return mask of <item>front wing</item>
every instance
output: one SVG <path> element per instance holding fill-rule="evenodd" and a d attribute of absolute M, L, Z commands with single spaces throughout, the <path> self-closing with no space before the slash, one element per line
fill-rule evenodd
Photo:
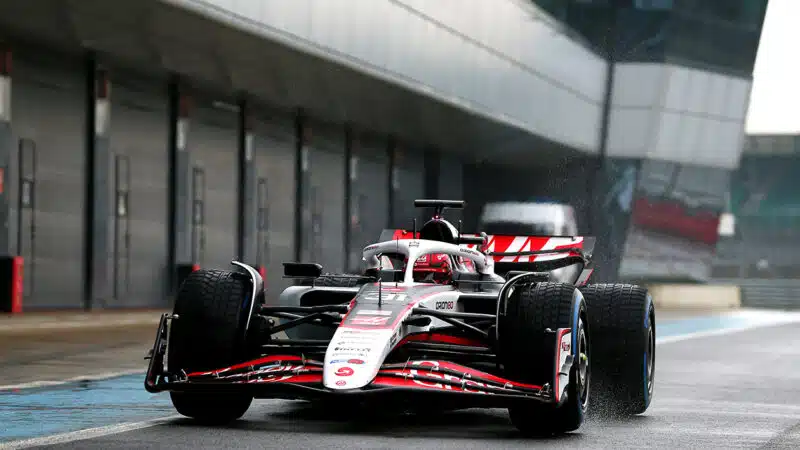
<path fill-rule="evenodd" d="M 329 398 L 359 401 L 396 399 L 406 402 L 433 396 L 445 396 L 466 407 L 505 407 L 522 402 L 540 402 L 553 403 L 559 400 L 550 385 L 539 386 L 515 382 L 495 375 L 451 362 L 438 360 L 412 360 L 401 363 L 384 364 L 369 385 L 359 389 L 337 390 L 326 388 L 323 384 L 323 362 L 296 355 L 271 355 L 212 371 L 189 373 L 170 373 L 169 368 L 165 367 L 168 333 L 167 316 L 163 315 L 154 347 L 150 355 L 150 362 L 145 381 L 145 389 L 152 393 L 167 391 L 186 392 L 245 392 L 257 398 L 283 398 L 313 400 Z"/>

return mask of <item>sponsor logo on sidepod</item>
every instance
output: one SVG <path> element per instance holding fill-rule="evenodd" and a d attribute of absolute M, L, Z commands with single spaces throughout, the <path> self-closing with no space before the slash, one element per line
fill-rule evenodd
<path fill-rule="evenodd" d="M 356 313 L 358 315 L 367 315 L 386 316 L 390 316 L 394 313 L 392 311 L 378 310 L 357 310 Z"/>
<path fill-rule="evenodd" d="M 435 310 L 454 310 L 455 308 L 455 302 L 453 301 L 438 301 L 436 302 L 435 303 Z"/>
<path fill-rule="evenodd" d="M 373 316 L 361 317 L 357 316 L 353 318 L 348 322 L 354 325 L 375 326 L 379 326 L 386 325 L 390 318 L 388 317 Z"/>
<path fill-rule="evenodd" d="M 365 363 L 365 361 L 361 359 L 337 359 L 329 362 L 329 364 L 333 365 L 334 364 L 340 364 L 344 363 L 356 365 L 361 365 Z"/>
<path fill-rule="evenodd" d="M 336 347 L 333 351 L 340 352 L 370 352 L 372 348 L 356 347 Z"/>

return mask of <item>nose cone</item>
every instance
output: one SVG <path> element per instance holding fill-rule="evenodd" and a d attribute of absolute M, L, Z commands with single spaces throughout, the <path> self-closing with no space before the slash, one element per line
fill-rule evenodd
<path fill-rule="evenodd" d="M 338 390 L 356 389 L 368 385 L 375 377 L 383 362 L 386 355 L 390 349 L 391 339 L 395 330 L 391 329 L 377 329 L 340 327 L 335 334 L 326 352 L 323 373 L 323 383 L 326 388 Z"/>

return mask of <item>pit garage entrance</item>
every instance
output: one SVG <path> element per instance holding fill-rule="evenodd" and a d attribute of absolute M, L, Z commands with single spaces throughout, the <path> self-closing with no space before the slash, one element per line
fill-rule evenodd
<path fill-rule="evenodd" d="M 12 166 L 18 169 L 5 183 L 9 188 L 12 207 L 9 226 L 12 245 L 24 259 L 24 309 L 81 308 L 84 302 L 85 280 L 86 165 L 87 91 L 85 67 L 68 59 L 37 50 L 17 48 L 15 52 L 13 90 L 11 103 L 12 117 L 12 138 L 18 148 L 11 152 Z"/>

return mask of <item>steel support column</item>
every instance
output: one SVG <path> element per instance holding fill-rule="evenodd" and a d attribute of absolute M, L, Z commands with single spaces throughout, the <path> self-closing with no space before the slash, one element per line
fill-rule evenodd
<path fill-rule="evenodd" d="M 110 283 L 108 271 L 108 261 L 111 219 L 110 146 L 109 136 L 111 104 L 110 105 L 111 86 L 107 71 L 98 67 L 93 54 L 87 57 L 86 72 L 90 89 L 87 90 L 87 100 L 91 103 L 87 110 L 89 117 L 87 121 L 88 167 L 87 235 L 88 257 L 87 272 L 88 282 L 87 301 L 85 305 L 88 309 L 105 306 L 110 296 Z"/>
<path fill-rule="evenodd" d="M 182 90 L 178 78 L 174 76 L 169 85 L 169 132 L 170 140 L 169 144 L 170 160 L 169 198 L 170 220 L 170 278 L 171 292 L 175 293 L 182 281 L 179 275 L 182 266 L 193 265 L 191 253 L 191 226 L 190 213 L 191 207 L 190 184 L 191 166 L 187 139 L 190 122 L 190 97 Z"/>
<path fill-rule="evenodd" d="M 345 143 L 344 147 L 345 153 L 345 181 L 344 204 L 344 218 L 345 222 L 344 233 L 344 257 L 343 266 L 346 271 L 350 271 L 351 244 L 353 239 L 353 216 L 355 212 L 353 191 L 357 176 L 356 167 L 357 156 L 353 153 L 354 141 L 356 137 L 353 127 L 348 125 L 345 129 Z"/>
<path fill-rule="evenodd" d="M 10 198 L 7 185 L 10 180 L 14 179 L 11 165 L 12 157 L 15 146 L 13 141 L 11 124 L 12 54 L 10 49 L 0 43 L 0 257 L 13 256 L 17 251 L 12 244 L 10 226 L 14 207 Z"/>
<path fill-rule="evenodd" d="M 305 211 L 307 207 L 305 194 L 308 187 L 309 155 L 307 146 L 310 135 L 310 129 L 307 129 L 305 115 L 303 111 L 299 110 L 296 115 L 295 120 L 295 142 L 296 160 L 295 183 L 295 240 L 294 244 L 296 261 L 301 261 L 303 256 L 304 234 L 305 228 L 303 222 L 305 218 Z"/>
<path fill-rule="evenodd" d="M 254 158 L 254 135 L 251 129 L 247 102 L 243 98 L 239 103 L 239 115 L 237 135 L 239 157 L 238 162 L 238 184 L 237 188 L 238 210 L 237 258 L 250 264 L 257 264 L 256 257 L 257 250 L 256 229 L 257 216 L 256 205 L 256 170 Z"/>
<path fill-rule="evenodd" d="M 383 226 L 386 228 L 391 228 L 396 221 L 395 213 L 396 191 L 399 187 L 399 170 L 397 166 L 398 162 L 397 153 L 397 143 L 395 137 L 390 135 L 387 145 L 387 151 L 389 160 L 387 177 L 388 183 L 388 205 L 387 223 Z"/>

